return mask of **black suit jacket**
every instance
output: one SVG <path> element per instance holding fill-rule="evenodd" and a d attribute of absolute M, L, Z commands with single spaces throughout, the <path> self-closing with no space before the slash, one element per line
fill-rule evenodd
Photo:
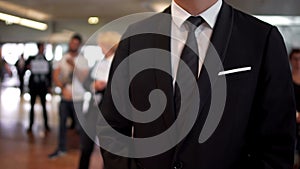
<path fill-rule="evenodd" d="M 102 149 L 104 164 L 107 169 L 130 169 L 134 168 L 155 169 L 169 169 L 173 168 L 200 169 L 291 169 L 293 162 L 293 157 L 295 125 L 295 109 L 292 84 L 286 49 L 282 38 L 276 27 L 269 25 L 235 9 L 224 2 L 216 22 L 211 41 L 219 55 L 225 70 L 249 66 L 251 71 L 225 75 L 227 92 L 224 112 L 219 124 L 212 136 L 203 144 L 198 143 L 198 138 L 206 120 L 211 103 L 211 93 L 215 85 L 209 81 L 206 69 L 202 68 L 198 82 L 200 93 L 199 113 L 195 124 L 187 136 L 174 148 L 162 154 L 153 157 L 145 158 L 131 159 L 117 156 Z M 111 126 L 121 133 L 131 136 L 133 127 L 134 137 L 143 138 L 154 136 L 165 131 L 171 126 L 175 119 L 173 95 L 172 77 L 161 71 L 152 69 L 139 73 L 131 82 L 129 92 L 131 102 L 137 110 L 144 111 L 150 108 L 148 97 L 150 92 L 154 89 L 160 89 L 166 94 L 167 100 L 166 108 L 159 118 L 147 124 L 133 122 L 125 118 L 118 112 L 112 99 L 111 90 L 111 81 L 115 71 L 120 63 L 132 53 L 149 48 L 157 48 L 170 51 L 170 37 L 150 33 L 154 32 L 163 32 L 170 36 L 171 20 L 159 14 L 130 26 L 126 32 L 119 46 L 112 64 L 108 86 L 101 108 L 102 113 Z M 171 68 L 170 56 L 166 57 L 162 56 L 160 60 L 153 60 L 152 64 L 164 64 Z M 124 79 L 131 77 L 129 69 L 128 72 L 124 72 Z M 139 32 L 151 32 L 132 36 L 130 36 Z M 217 71 L 213 78 L 218 83 Z M 205 62 L 209 62 L 209 49 Z M 163 12 L 170 13 L 170 7 Z M 128 65 L 133 64 L 129 61 Z"/>
<path fill-rule="evenodd" d="M 48 63 L 48 67 L 49 71 L 47 74 L 40 75 L 42 74 L 35 74 L 33 73 L 30 75 L 28 87 L 29 87 L 30 91 L 43 92 L 47 92 L 47 90 L 51 87 L 52 83 L 52 65 L 50 61 L 47 61 L 46 57 L 43 54 L 43 60 L 44 60 Z M 31 68 L 31 63 L 36 59 L 38 55 L 34 56 L 32 56 L 28 58 L 25 63 L 25 68 L 30 70 Z M 40 78 L 40 76 L 45 76 L 38 82 L 36 82 L 35 79 L 36 77 Z"/>

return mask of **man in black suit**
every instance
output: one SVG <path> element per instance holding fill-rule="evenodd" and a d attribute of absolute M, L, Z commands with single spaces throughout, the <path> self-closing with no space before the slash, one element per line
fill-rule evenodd
<path fill-rule="evenodd" d="M 125 33 L 116 53 L 111 69 L 109 81 L 105 95 L 100 109 L 105 119 L 112 128 L 126 136 L 135 138 L 134 140 L 156 136 L 169 130 L 176 119 L 191 115 L 183 110 L 178 113 L 178 105 L 183 106 L 177 101 L 178 85 L 174 84 L 174 80 L 180 79 L 181 63 L 172 57 L 177 54 L 190 69 L 196 79 L 185 80 L 186 82 L 196 80 L 198 88 L 180 91 L 181 96 L 187 92 L 199 94 L 201 99 L 191 99 L 187 102 L 194 102 L 189 107 L 197 107 L 195 122 L 187 134 L 171 148 L 160 153 L 146 154 L 162 144 L 174 144 L 174 140 L 181 136 L 181 129 L 186 127 L 190 123 L 182 123 L 177 126 L 178 132 L 173 135 L 169 135 L 169 139 L 161 140 L 151 147 L 139 147 L 133 150 L 140 156 L 132 155 L 131 150 L 125 152 L 126 148 L 132 148 L 130 144 L 122 143 L 118 137 L 108 133 L 108 126 L 100 118 L 99 127 L 99 136 L 105 168 L 110 169 L 182 169 L 280 169 L 292 169 L 293 161 L 295 122 L 295 108 L 292 84 L 286 49 L 282 38 L 276 27 L 272 26 L 233 8 L 222 0 L 174 0 L 169 8 L 163 12 L 130 26 Z M 128 104 L 128 99 L 137 111 L 146 111 L 152 107 L 153 99 L 149 95 L 153 89 L 159 89 L 164 92 L 167 102 L 161 116 L 148 123 L 134 120 L 135 112 Z M 165 66 L 169 74 L 155 68 L 142 71 L 133 78 L 131 72 L 139 62 L 135 62 L 127 57 L 146 49 L 153 49 L 153 48 L 171 52 L 172 54 L 163 53 L 148 60 L 149 64 Z M 220 118 L 211 118 L 210 110 L 214 104 L 214 92 L 223 87 L 221 78 L 225 78 L 226 100 Z M 187 45 L 194 39 L 194 54 L 186 54 L 186 46 L 181 44 L 174 39 L 184 40 Z M 222 66 L 211 64 L 211 59 L 214 55 L 214 47 Z M 196 29 L 190 29 L 186 25 L 186 19 L 196 25 Z M 129 90 L 124 92 L 120 88 L 130 80 Z M 206 138 L 200 137 L 210 128 L 214 131 Z M 114 81 L 120 65 L 124 67 L 120 76 Z M 211 45 L 200 40 L 205 37 L 211 40 Z M 199 56 L 197 61 L 192 57 L 195 53 Z M 115 152 L 119 147 L 121 153 Z M 206 124 L 213 124 L 215 119 L 216 126 Z M 186 55 L 191 57 L 186 61 Z M 129 99 L 123 95 L 127 93 Z M 117 101 L 114 96 L 118 96 Z M 216 114 L 215 110 L 212 114 Z"/>
<path fill-rule="evenodd" d="M 48 92 L 50 92 L 52 80 L 51 76 L 52 70 L 52 64 L 46 58 L 44 53 L 45 51 L 45 44 L 42 42 L 38 42 L 40 43 L 37 43 L 38 50 L 38 54 L 34 56 L 28 58 L 28 59 L 25 64 L 26 69 L 28 69 L 31 71 L 31 75 L 29 81 L 28 88 L 29 86 L 29 91 L 31 98 L 30 105 L 31 103 L 30 116 L 30 122 L 29 127 L 26 131 L 30 133 L 32 132 L 32 128 L 34 121 L 34 106 L 38 95 L 40 98 L 41 103 L 43 111 L 44 123 L 45 129 L 46 131 L 50 131 L 50 129 L 48 123 L 48 119 L 46 107 L 46 96 Z"/>

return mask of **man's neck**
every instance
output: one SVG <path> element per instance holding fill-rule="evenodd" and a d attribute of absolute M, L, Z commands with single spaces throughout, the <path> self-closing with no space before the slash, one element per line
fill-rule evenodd
<path fill-rule="evenodd" d="M 219 0 L 174 0 L 177 4 L 192 15 L 196 16 L 203 12 L 209 8 Z"/>

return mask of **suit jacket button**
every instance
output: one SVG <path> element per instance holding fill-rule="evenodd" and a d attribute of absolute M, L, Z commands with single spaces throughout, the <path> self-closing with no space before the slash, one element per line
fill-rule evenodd
<path fill-rule="evenodd" d="M 182 169 L 183 167 L 183 163 L 179 161 L 177 162 L 175 162 L 174 169 Z"/>

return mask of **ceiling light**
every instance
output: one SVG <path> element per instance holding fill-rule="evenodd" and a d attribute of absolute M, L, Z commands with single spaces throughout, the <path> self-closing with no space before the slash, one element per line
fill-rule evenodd
<path fill-rule="evenodd" d="M 300 17 L 298 16 L 280 16 L 264 15 L 253 15 L 257 18 L 272 25 L 279 26 L 293 26 L 300 25 Z"/>
<path fill-rule="evenodd" d="M 46 30 L 48 26 L 47 25 L 47 24 L 31 20 L 22 18 L 20 21 L 19 25 L 20 23 L 20 25 L 32 28 L 40 30 Z"/>
<path fill-rule="evenodd" d="M 98 24 L 99 22 L 99 18 L 97 17 L 89 17 L 88 19 L 88 23 L 92 25 Z"/>
<path fill-rule="evenodd" d="M 26 7 L 9 2 L 0 0 L 0 8 L 7 12 L 13 13 L 27 18 L 30 18 L 43 21 L 49 20 L 51 17 L 50 15 L 43 12 L 39 11 Z"/>
<path fill-rule="evenodd" d="M 28 27 L 35 29 L 44 31 L 45 30 L 48 28 L 48 25 L 44 23 L 35 21 L 33 20 L 23 18 L 7 14 L 3 13 L 0 12 L 0 20 L 2 20 L 6 22 L 7 23 L 17 24 Z"/>

